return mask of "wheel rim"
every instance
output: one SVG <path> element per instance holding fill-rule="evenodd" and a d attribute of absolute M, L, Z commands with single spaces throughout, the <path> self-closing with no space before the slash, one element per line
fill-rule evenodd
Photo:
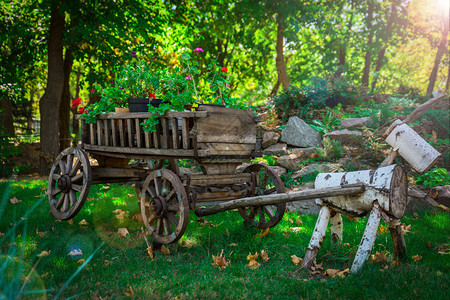
<path fill-rule="evenodd" d="M 245 221 L 258 228 L 264 229 L 275 226 L 283 217 L 286 207 L 286 203 L 281 203 L 273 205 L 257 206 L 239 208 L 239 212 Z M 265 165 L 259 164 L 253 164 L 246 168 L 243 172 L 248 173 L 255 173 L 254 180 L 256 180 L 256 184 L 252 188 L 252 193 L 257 196 L 262 195 L 267 195 L 275 193 L 285 193 L 285 188 L 278 174 L 271 168 Z"/>
<path fill-rule="evenodd" d="M 173 159 L 169 158 L 167 159 L 150 159 L 146 160 L 149 170 L 167 169 L 170 170 L 177 175 L 180 173 L 178 163 L 176 159 Z"/>
<path fill-rule="evenodd" d="M 156 242 L 163 244 L 173 243 L 179 240 L 184 233 L 187 227 L 189 214 L 187 197 L 182 183 L 176 174 L 169 170 L 165 169 L 159 169 L 151 172 L 146 179 L 142 186 L 140 197 L 141 213 L 146 227 Z"/>
<path fill-rule="evenodd" d="M 62 151 L 58 156 L 52 166 L 49 177 L 48 194 L 51 213 L 58 219 L 65 220 L 73 218 L 81 209 L 88 195 L 91 183 L 91 169 L 87 155 L 82 149 L 71 147 Z"/>

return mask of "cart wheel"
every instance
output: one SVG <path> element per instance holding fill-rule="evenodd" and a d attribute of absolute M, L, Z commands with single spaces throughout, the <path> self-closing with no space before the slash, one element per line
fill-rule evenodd
<path fill-rule="evenodd" d="M 143 183 L 140 197 L 140 204 L 141 212 L 145 225 L 152 236 L 157 243 L 164 244 L 174 243 L 179 240 L 184 233 L 187 227 L 189 215 L 188 201 L 184 187 L 181 181 L 175 173 L 166 169 L 160 169 L 151 172 Z"/>
<path fill-rule="evenodd" d="M 168 158 L 170 159 L 148 159 L 146 160 L 148 168 L 151 170 L 163 169 L 164 168 L 170 170 L 177 175 L 180 173 L 178 163 L 176 159 L 172 159 Z"/>
<path fill-rule="evenodd" d="M 249 223 L 258 228 L 264 229 L 275 226 L 283 217 L 286 207 L 286 203 L 281 203 L 279 204 L 239 208 L 239 212 L 244 220 Z M 275 193 L 285 193 L 285 188 L 278 174 L 271 168 L 265 165 L 259 164 L 254 164 L 247 167 L 243 172 L 248 173 L 254 173 L 256 182 L 254 189 L 254 196 L 267 195 Z"/>
<path fill-rule="evenodd" d="M 49 177 L 48 192 L 50 210 L 54 217 L 61 220 L 65 220 L 73 218 L 81 209 L 88 195 L 91 183 L 91 169 L 88 157 L 84 151 L 80 148 L 70 147 L 62 151 L 58 156 L 52 166 Z"/>

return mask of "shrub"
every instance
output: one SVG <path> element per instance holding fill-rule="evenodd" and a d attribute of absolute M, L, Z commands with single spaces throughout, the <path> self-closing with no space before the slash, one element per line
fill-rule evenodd
<path fill-rule="evenodd" d="M 20 150 L 15 147 L 10 143 L 10 139 L 9 135 L 3 132 L 4 128 L 0 127 L 0 176 L 8 176 L 19 171 L 18 167 L 14 166 L 14 164 L 11 160 L 11 157 L 20 153 Z"/>
<path fill-rule="evenodd" d="M 337 160 L 343 157 L 344 153 L 344 150 L 340 141 L 333 140 L 328 137 L 324 137 L 322 141 L 323 147 L 318 149 L 319 159 L 322 160 Z"/>
<path fill-rule="evenodd" d="M 433 187 L 450 184 L 450 175 L 449 175 L 447 170 L 443 168 L 435 168 L 428 171 L 421 175 L 417 174 L 414 176 L 417 184 L 422 185 L 429 187 Z"/>

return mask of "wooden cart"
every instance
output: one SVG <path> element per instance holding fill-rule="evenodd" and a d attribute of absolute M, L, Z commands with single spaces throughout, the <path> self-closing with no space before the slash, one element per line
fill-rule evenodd
<path fill-rule="evenodd" d="M 173 243 L 180 239 L 186 229 L 188 223 L 189 209 L 195 209 L 199 206 L 247 197 L 266 195 L 277 193 L 285 193 L 285 189 L 279 177 L 270 167 L 260 164 L 249 165 L 241 172 L 236 172 L 236 167 L 261 154 L 261 135 L 257 133 L 257 117 L 250 111 L 211 106 L 200 106 L 198 111 L 175 112 L 171 111 L 160 117 L 160 123 L 154 133 L 145 132 L 141 124 L 151 113 L 104 114 L 99 116 L 95 124 L 86 124 L 82 119 L 82 138 L 78 146 L 65 149 L 55 160 L 49 176 L 48 194 L 51 211 L 56 218 L 64 220 L 73 218 L 81 209 L 88 195 L 91 184 L 97 184 L 135 181 L 142 215 L 145 225 L 156 242 L 163 244 Z M 245 221 L 261 229 L 274 226 L 281 220 L 285 211 L 286 203 L 279 203 L 271 205 L 244 207 L 239 208 L 239 212 Z M 179 171 L 177 159 L 192 159 L 201 167 L 203 175 L 182 175 Z M 91 166 L 88 154 L 98 161 L 98 166 Z M 135 160 L 134 164 L 129 164 L 130 160 Z"/>

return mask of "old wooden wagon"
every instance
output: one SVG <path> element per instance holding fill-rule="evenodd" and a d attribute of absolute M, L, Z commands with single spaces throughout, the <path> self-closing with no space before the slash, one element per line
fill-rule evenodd
<path fill-rule="evenodd" d="M 211 106 L 200 106 L 198 111 L 168 112 L 159 118 L 160 122 L 155 132 L 145 132 L 141 124 L 151 114 L 147 113 L 105 114 L 99 116 L 96 123 L 86 124 L 82 119 L 82 138 L 78 146 L 65 149 L 56 159 L 51 169 L 48 188 L 49 201 L 52 214 L 57 218 L 64 220 L 73 218 L 81 209 L 87 197 L 91 184 L 97 184 L 135 181 L 144 223 L 156 242 L 163 244 L 173 243 L 179 239 L 185 231 L 188 223 L 189 209 L 195 209 L 199 206 L 252 196 L 284 193 L 285 189 L 279 177 L 271 168 L 261 164 L 251 164 L 241 172 L 236 173 L 236 167 L 260 154 L 261 137 L 257 133 L 257 117 L 250 111 Z M 285 210 L 285 202 L 272 205 L 256 206 L 239 208 L 239 212 L 245 221 L 261 228 L 267 228 L 275 225 L 281 220 Z M 177 159 L 192 159 L 203 171 L 201 175 L 180 175 Z M 91 166 L 89 156 L 97 160 L 99 165 Z"/>

